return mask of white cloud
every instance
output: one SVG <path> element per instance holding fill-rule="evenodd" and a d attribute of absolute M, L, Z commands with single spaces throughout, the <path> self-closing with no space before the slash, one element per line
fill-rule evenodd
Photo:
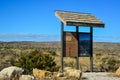
<path fill-rule="evenodd" d="M 53 35 L 39 34 L 31 34 L 17 33 L 12 33 L 14 34 L 10 33 L 11 34 L 6 33 L 8 34 L 0 34 L 0 41 L 59 41 L 59 35 Z"/>
<path fill-rule="evenodd" d="M 93 38 L 95 42 L 120 42 L 120 36 L 94 36 Z"/>
<path fill-rule="evenodd" d="M 40 34 L 34 34 L 20 33 L 2 33 L 4 34 L 0 34 L 0 41 L 60 41 L 60 35 L 54 35 Z M 93 41 L 96 42 L 120 42 L 120 36 L 93 36 Z"/>

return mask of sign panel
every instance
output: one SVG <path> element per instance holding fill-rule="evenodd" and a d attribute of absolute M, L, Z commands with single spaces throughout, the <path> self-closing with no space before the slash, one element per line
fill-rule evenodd
<path fill-rule="evenodd" d="M 66 57 L 75 57 L 77 53 L 76 54 L 77 50 L 77 45 L 76 47 L 77 43 L 77 37 L 75 32 L 64 32 L 63 35 L 63 56 Z"/>
<path fill-rule="evenodd" d="M 79 43 L 78 45 L 79 45 L 78 51 L 79 49 L 79 53 L 78 54 L 77 51 L 77 34 L 74 32 L 63 32 L 63 56 L 66 57 L 76 57 L 77 55 L 77 53 L 79 57 L 87 57 L 91 56 L 91 40 L 90 33 L 79 33 L 79 41 L 78 39 Z"/>
<path fill-rule="evenodd" d="M 86 57 L 91 55 L 91 50 L 90 52 L 91 49 L 90 44 L 91 46 L 90 39 L 91 41 L 90 37 L 90 33 L 79 33 L 79 51 L 80 49 L 79 53 L 80 51 L 79 56 L 83 56 Z"/>

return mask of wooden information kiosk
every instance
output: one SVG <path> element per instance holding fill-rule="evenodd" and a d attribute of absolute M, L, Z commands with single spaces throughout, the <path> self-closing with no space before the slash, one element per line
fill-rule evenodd
<path fill-rule="evenodd" d="M 76 61 L 76 69 L 79 69 L 79 57 L 90 57 L 90 69 L 92 73 L 93 69 L 93 27 L 102 28 L 104 27 L 104 23 L 91 14 L 81 13 L 75 12 L 59 11 L 55 11 L 55 15 L 61 22 L 61 70 L 63 73 L 63 58 L 66 57 L 75 57 Z M 64 31 L 64 25 L 69 26 L 74 26 L 76 27 L 76 31 L 74 32 L 71 31 L 71 32 Z M 90 28 L 90 32 L 81 32 L 79 31 L 79 27 L 82 27 L 80 26 L 84 27 L 82 26 L 88 27 Z"/>

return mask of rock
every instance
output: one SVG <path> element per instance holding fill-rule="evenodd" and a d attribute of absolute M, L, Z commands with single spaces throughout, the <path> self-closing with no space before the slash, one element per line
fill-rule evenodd
<path fill-rule="evenodd" d="M 73 68 L 69 67 L 65 67 L 64 70 L 65 72 Z"/>
<path fill-rule="evenodd" d="M 64 73 L 59 73 L 58 72 L 57 77 L 64 77 Z"/>
<path fill-rule="evenodd" d="M 52 75 L 52 73 L 48 71 L 36 69 L 33 69 L 33 75 L 36 77 L 40 78 L 51 77 Z"/>
<path fill-rule="evenodd" d="M 10 66 L 12 67 L 4 68 L 5 69 L 1 70 L 0 75 L 0 80 L 2 77 L 3 80 L 7 80 L 16 79 L 20 77 L 20 74 L 21 76 L 24 70 L 21 68 L 14 66 Z"/>
<path fill-rule="evenodd" d="M 67 75 L 69 77 L 74 77 L 78 79 L 80 79 L 82 75 L 82 74 L 81 70 L 71 69 L 73 68 L 67 67 L 64 69 L 65 73 L 64 71 L 65 75 Z"/>
<path fill-rule="evenodd" d="M 120 76 L 120 67 L 116 70 L 115 75 Z"/>
<path fill-rule="evenodd" d="M 8 76 L 3 74 L 0 74 L 0 80 L 9 80 Z"/>
<path fill-rule="evenodd" d="M 20 80 L 34 80 L 34 77 L 30 75 L 21 75 L 19 79 Z"/>

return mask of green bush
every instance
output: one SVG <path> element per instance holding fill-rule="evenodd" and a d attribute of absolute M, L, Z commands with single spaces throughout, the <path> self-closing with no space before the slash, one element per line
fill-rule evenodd
<path fill-rule="evenodd" d="M 30 53 L 25 55 L 21 55 L 18 61 L 18 62 L 17 66 L 22 67 L 25 71 L 25 73 L 29 74 L 27 73 L 31 73 L 32 69 L 35 68 L 36 68 L 49 71 L 53 72 L 54 71 L 58 71 L 59 68 L 56 64 L 53 57 L 52 57 L 48 54 L 43 54 L 36 50 L 31 52 Z"/>
<path fill-rule="evenodd" d="M 48 50 L 48 51 L 52 56 L 56 56 L 57 55 L 55 50 Z"/>

